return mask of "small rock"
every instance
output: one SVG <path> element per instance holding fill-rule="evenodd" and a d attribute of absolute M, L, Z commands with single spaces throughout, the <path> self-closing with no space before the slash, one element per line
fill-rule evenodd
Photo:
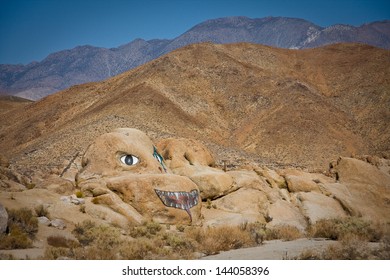
<path fill-rule="evenodd" d="M 73 198 L 72 197 L 71 202 L 76 205 L 85 204 L 85 200 L 81 198 Z"/>
<path fill-rule="evenodd" d="M 52 223 L 51 222 L 47 217 L 43 216 L 37 218 L 39 223 L 44 225 L 48 226 Z"/>
<path fill-rule="evenodd" d="M 50 226 L 54 227 L 58 229 L 62 230 L 66 228 L 66 225 L 64 221 L 60 219 L 55 219 L 50 222 Z"/>
<path fill-rule="evenodd" d="M 71 197 L 67 196 L 62 196 L 61 195 L 60 200 L 65 203 L 70 203 L 71 201 Z"/>

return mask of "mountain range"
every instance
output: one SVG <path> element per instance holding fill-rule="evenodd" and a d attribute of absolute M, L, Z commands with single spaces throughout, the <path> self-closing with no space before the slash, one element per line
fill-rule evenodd
<path fill-rule="evenodd" d="M 13 99 L 19 105 L 12 110 L 0 111 L 0 150 L 14 165 L 27 170 L 54 167 L 64 168 L 63 162 L 83 153 L 90 143 L 100 135 L 119 127 L 134 127 L 146 132 L 155 142 L 169 137 L 195 139 L 205 144 L 217 156 L 217 161 L 226 160 L 232 163 L 252 162 L 313 168 L 327 169 L 330 161 L 335 160 L 340 156 L 369 155 L 390 156 L 390 68 L 389 51 L 367 45 L 346 43 L 310 49 L 298 50 L 283 49 L 248 43 L 224 44 L 202 43 L 182 47 L 134 69 L 103 81 L 73 86 L 35 102 Z M 9 98 L 3 102 L 13 102 Z"/>
<path fill-rule="evenodd" d="M 171 40 L 162 40 L 158 39 L 150 40 L 137 39 L 127 44 L 112 49 L 90 46 L 81 46 L 51 54 L 41 61 L 23 65 L 0 65 L 0 94 L 13 95 L 35 100 L 77 84 L 103 80 L 139 66 L 174 50 L 190 44 L 202 42 L 211 42 L 221 44 L 241 42 L 246 42 L 266 45 L 280 48 L 295 49 L 304 49 L 317 47 L 340 42 L 355 42 L 367 44 L 385 49 L 390 49 L 390 21 L 373 22 L 357 27 L 339 24 L 324 28 L 302 19 L 279 17 L 272 17 L 253 19 L 245 17 L 228 17 L 209 20 L 195 26 L 181 35 Z"/>

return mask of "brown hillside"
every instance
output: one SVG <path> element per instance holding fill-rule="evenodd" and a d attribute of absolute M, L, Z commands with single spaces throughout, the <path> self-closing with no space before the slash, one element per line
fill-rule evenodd
<path fill-rule="evenodd" d="M 342 44 L 307 50 L 291 50 L 279 49 L 252 44 L 217 45 L 213 44 L 196 44 L 179 49 L 133 70 L 102 82 L 79 85 L 50 96 L 16 111 L 5 113 L 0 121 L 0 151 L 18 166 L 27 168 L 60 165 L 78 152 L 83 152 L 93 138 L 116 127 L 134 127 L 147 132 L 150 137 L 156 139 L 172 136 L 199 139 L 212 149 L 219 160 L 226 158 L 233 160 L 248 158 L 259 162 L 297 165 L 315 168 L 325 168 L 329 161 L 341 155 L 362 154 L 390 154 L 390 51 L 357 44 Z"/>
<path fill-rule="evenodd" d="M 0 115 L 17 108 L 23 107 L 26 105 L 31 103 L 33 101 L 15 96 L 1 95 L 0 93 Z"/>

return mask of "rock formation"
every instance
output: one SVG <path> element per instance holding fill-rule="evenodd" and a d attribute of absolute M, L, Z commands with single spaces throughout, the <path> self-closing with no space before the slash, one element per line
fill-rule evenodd
<path fill-rule="evenodd" d="M 40 217 L 39 222 L 42 230 L 58 231 L 70 234 L 71 229 L 80 222 L 91 220 L 99 224 L 108 224 L 125 229 L 149 221 L 170 225 L 188 225 L 200 227 L 241 226 L 252 223 L 256 223 L 271 229 L 280 226 L 293 226 L 303 233 L 311 225 L 322 219 L 357 217 L 370 221 L 382 223 L 390 223 L 390 160 L 371 156 L 356 158 L 341 157 L 330 164 L 330 169 L 325 173 L 315 173 L 296 168 L 268 168 L 254 162 L 247 163 L 224 170 L 216 164 L 214 156 L 207 147 L 199 141 L 181 138 L 168 138 L 154 142 L 142 131 L 131 128 L 121 128 L 99 136 L 86 148 L 77 171 L 73 170 L 63 178 L 63 171 L 40 177 L 36 173 L 32 179 L 18 173 L 6 161 L 1 167 L 0 190 L 0 232 L 5 232 L 7 225 L 6 209 L 23 208 L 36 209 L 37 206 L 44 206 L 51 218 Z M 14 184 L 19 184 L 21 188 L 16 188 Z"/>
<path fill-rule="evenodd" d="M 152 142 L 144 133 L 136 129 L 122 128 L 98 137 L 92 145 L 90 145 L 83 157 L 82 165 L 83 167 L 77 177 L 77 183 L 83 193 L 93 197 L 94 204 L 101 207 L 94 212 L 104 212 L 107 219 L 113 219 L 118 224 L 139 223 L 146 220 L 153 220 L 161 223 L 188 224 L 195 224 L 199 223 L 201 204 L 198 187 L 186 177 L 172 174 L 163 161 Z"/>

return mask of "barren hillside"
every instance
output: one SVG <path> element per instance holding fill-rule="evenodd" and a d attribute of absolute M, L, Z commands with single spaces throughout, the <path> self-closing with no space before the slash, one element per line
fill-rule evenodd
<path fill-rule="evenodd" d="M 143 130 L 153 139 L 175 136 L 201 140 L 215 153 L 217 160 L 230 159 L 233 163 L 245 159 L 272 164 L 293 165 L 325 169 L 329 161 L 341 155 L 362 154 L 390 155 L 390 51 L 359 44 L 340 44 L 315 49 L 299 50 L 280 49 L 253 44 L 242 44 L 220 45 L 203 43 L 184 47 L 137 68 L 102 82 L 74 86 L 17 110 L 4 113 L 0 121 L 0 150 L 15 166 L 25 169 L 59 166 L 78 152 L 82 153 L 95 137 L 116 127 L 134 127 Z"/>

